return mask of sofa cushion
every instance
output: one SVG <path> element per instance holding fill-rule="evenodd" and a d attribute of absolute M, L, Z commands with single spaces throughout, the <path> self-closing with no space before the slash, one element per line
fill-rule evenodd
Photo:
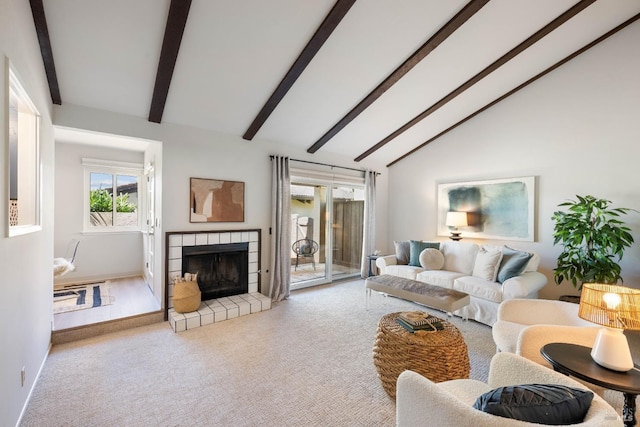
<path fill-rule="evenodd" d="M 428 248 L 423 250 L 420 254 L 419 259 L 420 264 L 424 269 L 431 270 L 439 270 L 443 267 L 444 263 L 444 255 L 437 249 L 432 248 Z"/>
<path fill-rule="evenodd" d="M 409 264 L 410 256 L 410 241 L 394 241 L 396 255 L 397 264 L 404 265 Z"/>
<path fill-rule="evenodd" d="M 553 384 L 526 384 L 501 387 L 492 390 L 480 396 L 474 404 L 475 408 L 494 415 L 534 423 L 549 425 L 563 425 L 579 423 L 583 421 L 589 409 L 594 394 L 590 391 Z"/>
<path fill-rule="evenodd" d="M 481 299 L 498 303 L 502 302 L 503 298 L 502 285 L 496 282 L 492 282 L 479 278 L 471 276 L 463 276 L 455 280 L 453 284 L 453 289 L 460 291 Z"/>
<path fill-rule="evenodd" d="M 443 270 L 451 271 L 471 275 L 472 273 L 475 261 L 476 255 L 479 249 L 478 245 L 471 243 L 451 241 L 443 241 L 440 247 L 445 259 Z"/>
<path fill-rule="evenodd" d="M 540 257 L 537 253 L 531 252 L 532 253 L 532 257 L 531 258 L 522 272 L 537 271 L 539 266 L 540 261 Z"/>
<path fill-rule="evenodd" d="M 502 283 L 510 278 L 520 275 L 524 270 L 533 254 L 526 252 L 513 249 L 505 245 L 502 250 L 503 255 L 501 264 L 498 273 L 497 280 Z"/>
<path fill-rule="evenodd" d="M 425 249 L 430 248 L 439 249 L 441 243 L 437 242 L 428 242 L 412 240 L 410 242 L 410 256 L 409 265 L 417 267 L 420 267 L 420 253 Z"/>
<path fill-rule="evenodd" d="M 464 274 L 460 273 L 443 270 L 428 270 L 417 273 L 415 280 L 437 286 L 449 289 L 453 289 L 453 284 L 455 280 L 461 277 L 464 277 Z"/>
<path fill-rule="evenodd" d="M 383 274 L 387 274 L 405 278 L 409 279 L 416 280 L 416 275 L 424 271 L 421 267 L 415 267 L 407 265 L 391 265 L 387 266 L 383 272 Z"/>
<path fill-rule="evenodd" d="M 474 265 L 472 276 L 484 279 L 491 282 L 495 282 L 503 255 L 500 249 L 487 250 L 485 247 L 481 247 L 478 252 Z"/>

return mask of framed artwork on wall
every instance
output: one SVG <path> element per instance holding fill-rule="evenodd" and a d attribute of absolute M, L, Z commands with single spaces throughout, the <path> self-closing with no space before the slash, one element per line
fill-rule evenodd
<path fill-rule="evenodd" d="M 448 236 L 450 231 L 446 224 L 447 212 L 466 212 L 468 226 L 458 228 L 465 238 L 475 238 L 505 240 L 534 241 L 535 207 L 535 176 L 451 183 L 438 183 L 437 188 L 437 228 L 439 236 Z"/>
<path fill-rule="evenodd" d="M 194 223 L 213 222 L 244 222 L 244 182 L 199 178 L 190 178 L 190 222 Z"/>

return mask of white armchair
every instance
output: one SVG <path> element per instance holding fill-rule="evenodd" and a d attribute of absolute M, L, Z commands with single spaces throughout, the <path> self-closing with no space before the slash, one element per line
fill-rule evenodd
<path fill-rule="evenodd" d="M 493 338 L 498 351 L 514 353 L 543 365 L 550 367 L 550 365 L 540 354 L 541 347 L 548 343 L 557 342 L 569 343 L 592 347 L 599 329 L 598 325 L 582 319 L 578 317 L 578 304 L 560 301 L 536 299 L 513 299 L 503 301 L 498 308 L 497 320 L 492 329 Z"/>
<path fill-rule="evenodd" d="M 542 424 L 533 424 L 489 414 L 473 408 L 474 401 L 481 395 L 497 387 L 524 384 L 555 384 L 582 389 L 586 387 L 567 376 L 511 353 L 497 353 L 492 360 L 487 384 L 476 380 L 468 379 L 454 380 L 436 383 L 412 371 L 405 371 L 398 377 L 396 404 L 396 423 L 398 427 L 432 426 L 447 427 L 471 426 L 475 427 L 514 426 L 538 426 Z M 599 427 L 622 426 L 622 420 L 613 408 L 595 393 L 593 399 L 584 421 L 573 426 L 595 426 Z"/>

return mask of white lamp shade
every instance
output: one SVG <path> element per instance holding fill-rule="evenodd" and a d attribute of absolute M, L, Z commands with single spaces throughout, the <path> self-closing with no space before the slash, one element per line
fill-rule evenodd
<path fill-rule="evenodd" d="M 467 212 L 451 212 L 447 212 L 446 219 L 446 225 L 454 227 L 462 227 L 468 225 L 467 218 Z"/>

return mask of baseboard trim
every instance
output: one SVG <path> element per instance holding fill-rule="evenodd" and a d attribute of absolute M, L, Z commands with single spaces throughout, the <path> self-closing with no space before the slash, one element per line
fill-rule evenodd
<path fill-rule="evenodd" d="M 134 328 L 164 321 L 164 312 L 160 310 L 152 312 L 141 314 L 124 318 L 111 320 L 87 325 L 84 325 L 52 332 L 51 341 L 51 345 L 56 345 L 80 340 L 110 333 Z"/>
<path fill-rule="evenodd" d="M 33 393 L 38 382 L 45 365 L 50 353 L 53 344 L 50 343 L 36 375 L 26 398 L 15 427 L 19 427 L 21 423 L 23 417 L 25 413 Z"/>

